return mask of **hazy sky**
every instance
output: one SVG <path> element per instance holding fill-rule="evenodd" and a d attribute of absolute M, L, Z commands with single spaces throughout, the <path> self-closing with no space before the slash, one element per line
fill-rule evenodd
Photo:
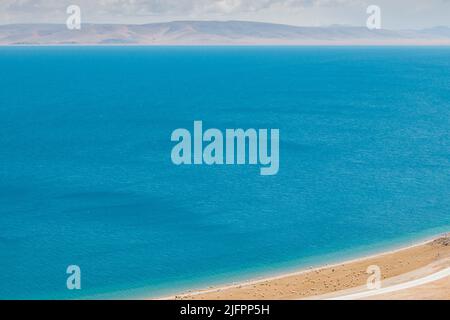
<path fill-rule="evenodd" d="M 333 24 L 364 25 L 367 18 L 366 9 L 371 4 L 380 6 L 382 10 L 382 24 L 383 28 L 397 29 L 402 28 L 421 28 L 441 25 L 450 26 L 450 0 L 298 0 L 67 0 L 0 0 L 0 24 L 41 22 L 56 23 L 65 23 L 67 6 L 75 4 L 80 6 L 82 11 L 82 21 L 94 23 L 147 23 L 164 21 L 193 19 L 198 20 L 245 20 L 284 23 L 295 25 L 324 26 Z"/>

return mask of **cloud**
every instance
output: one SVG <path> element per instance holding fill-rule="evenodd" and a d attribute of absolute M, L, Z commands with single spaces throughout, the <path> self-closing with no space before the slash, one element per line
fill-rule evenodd
<path fill-rule="evenodd" d="M 83 21 L 95 23 L 143 23 L 163 21 L 189 19 L 210 20 L 218 19 L 263 21 L 303 25 L 350 24 L 357 25 L 365 24 L 367 6 L 376 3 L 382 7 L 383 17 L 386 27 L 403 28 L 407 27 L 412 28 L 436 25 L 448 25 L 448 13 L 450 9 L 450 0 L 296 0 L 0 0 L 0 24 L 39 22 L 64 23 L 66 18 L 66 8 L 70 5 L 79 5 L 82 10 Z"/>
<path fill-rule="evenodd" d="M 69 1 L 53 0 L 2 0 L 0 3 L 0 8 L 6 12 L 17 13 L 27 13 L 33 11 L 39 12 L 39 10 L 46 9 L 61 10 L 71 4 L 75 4 L 87 10 L 95 10 L 99 12 L 117 14 L 180 14 L 203 13 L 214 12 L 219 13 L 242 12 L 255 12 L 276 6 L 288 8 L 296 8 L 316 6 L 345 5 L 356 2 L 361 2 L 358 0 L 99 0 L 95 1 L 87 0 L 73 0 Z"/>

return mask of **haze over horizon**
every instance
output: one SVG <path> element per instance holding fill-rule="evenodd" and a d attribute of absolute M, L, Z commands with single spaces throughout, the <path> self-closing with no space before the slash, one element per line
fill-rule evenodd
<path fill-rule="evenodd" d="M 62 24 L 23 24 L 0 26 L 0 45 L 65 45 L 69 44 L 78 45 L 179 45 L 446 45 L 450 45 L 450 28 L 444 27 L 419 30 L 370 30 L 366 27 L 333 26 L 329 27 L 301 27 L 277 24 L 237 21 L 222 22 L 218 21 L 179 21 L 166 23 L 154 23 L 142 25 L 110 24 L 84 24 L 81 29 L 74 32 Z"/>
<path fill-rule="evenodd" d="M 79 5 L 82 11 L 82 23 L 103 24 L 142 24 L 184 20 L 195 20 L 199 21 L 212 20 L 225 21 L 234 20 L 276 23 L 297 26 L 321 26 L 339 25 L 364 26 L 368 16 L 366 10 L 369 5 L 378 5 L 382 11 L 382 27 L 386 29 L 420 29 L 441 26 L 450 26 L 449 18 L 450 6 L 450 0 L 399 0 L 395 1 L 381 0 L 374 1 L 360 0 L 163 0 L 103 0 L 99 1 L 77 0 L 3 0 L 0 4 L 0 24 L 47 23 L 65 23 L 67 16 L 66 10 L 69 5 Z"/>

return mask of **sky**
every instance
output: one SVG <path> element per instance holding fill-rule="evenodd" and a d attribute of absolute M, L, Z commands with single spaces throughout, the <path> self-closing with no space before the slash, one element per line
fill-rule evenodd
<path fill-rule="evenodd" d="M 67 16 L 66 10 L 69 5 L 78 5 L 81 9 L 82 23 L 115 23 L 138 24 L 178 20 L 241 20 L 279 23 L 303 26 L 327 26 L 336 24 L 343 25 L 365 26 L 368 15 L 365 11 L 369 5 L 378 5 L 381 9 L 382 27 L 388 29 L 418 29 L 439 26 L 450 26 L 450 0 L 295 0 L 0 0 L 0 24 L 23 23 L 65 23 Z"/>

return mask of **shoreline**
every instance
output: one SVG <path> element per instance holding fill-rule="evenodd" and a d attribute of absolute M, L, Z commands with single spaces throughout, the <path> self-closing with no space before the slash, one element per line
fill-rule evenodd
<path fill-rule="evenodd" d="M 362 48 L 366 47 L 371 48 L 396 48 L 394 47 L 405 48 L 412 47 L 425 48 L 429 47 L 434 48 L 450 48 L 450 41 L 445 42 L 408 42 L 402 43 L 398 42 L 388 43 L 375 43 L 371 42 L 367 43 L 354 43 L 348 42 L 336 43 L 322 42 L 300 43 L 208 43 L 210 44 L 202 43 L 130 43 L 117 44 L 111 43 L 48 43 L 32 44 L 34 43 L 12 44 L 0 43 L 0 48 L 11 48 L 62 47 L 70 48 L 83 47 L 103 47 L 107 48 L 122 47 L 140 47 L 144 48 L 161 47 L 181 47 L 179 48 L 188 47 L 215 47 L 219 48 L 234 47 L 262 48 L 266 47 L 273 48 L 281 47 L 304 48 L 325 47 L 337 48 L 342 47 L 344 48 L 349 47 Z"/>
<path fill-rule="evenodd" d="M 301 295 L 294 297 L 288 294 L 282 294 L 283 286 L 289 286 L 294 287 L 302 281 L 303 285 L 310 278 L 314 278 L 313 284 L 318 281 L 324 281 L 319 277 L 314 276 L 323 272 L 339 270 L 335 276 L 328 275 L 326 279 L 332 281 L 339 283 L 342 279 L 339 277 L 349 278 L 351 274 L 346 274 L 345 269 L 350 268 L 376 260 L 394 260 L 400 257 L 406 261 L 407 259 L 407 253 L 414 253 L 411 261 L 406 264 L 416 265 L 422 267 L 426 267 L 430 259 L 429 255 L 436 252 L 438 256 L 443 252 L 443 258 L 445 265 L 448 259 L 450 268 L 450 246 L 439 247 L 437 244 L 435 248 L 429 248 L 439 241 L 448 241 L 450 238 L 450 233 L 445 232 L 434 236 L 428 236 L 412 244 L 394 246 L 390 249 L 380 250 L 363 256 L 330 263 L 326 263 L 313 267 L 305 267 L 301 268 L 296 271 L 282 272 L 271 276 L 256 277 L 252 279 L 220 285 L 210 286 L 206 289 L 190 290 L 167 296 L 146 299 L 168 300 L 179 299 L 210 299 L 214 300 L 237 299 L 275 299 L 310 298 L 316 296 L 325 296 L 341 290 L 326 290 L 322 287 L 321 289 L 310 288 L 313 292 L 317 289 L 320 294 L 311 294 L 296 292 Z M 388 270 L 393 267 L 388 264 L 396 264 L 388 261 L 387 266 L 384 262 L 380 263 Z M 369 275 L 358 270 L 358 277 L 368 277 Z M 412 270 L 405 269 L 406 272 L 399 271 L 402 275 L 420 268 L 417 267 Z M 343 286 L 343 290 L 357 289 L 358 286 L 350 287 Z M 390 279 L 388 271 L 385 278 L 383 275 L 383 282 Z M 273 287 L 273 289 L 266 289 L 263 287 Z M 327 288 L 326 280 L 323 285 Z M 422 259 L 424 265 L 420 266 Z M 294 295 L 293 290 L 289 291 Z M 339 289 L 338 285 L 335 289 Z"/>

